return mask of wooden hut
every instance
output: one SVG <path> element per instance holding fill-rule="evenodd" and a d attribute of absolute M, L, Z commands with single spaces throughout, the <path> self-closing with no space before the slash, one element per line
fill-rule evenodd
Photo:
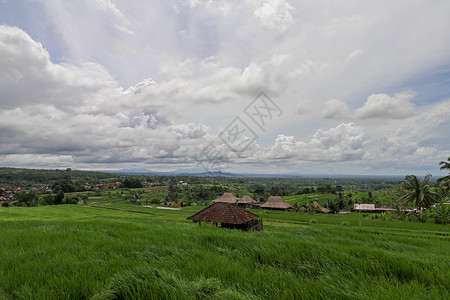
<path fill-rule="evenodd" d="M 248 208 L 253 208 L 254 204 L 258 203 L 252 198 L 248 195 L 244 195 L 243 197 L 238 200 L 237 205 L 241 207 Z"/>
<path fill-rule="evenodd" d="M 214 203 L 225 203 L 236 204 L 238 200 L 239 199 L 232 194 L 230 193 L 224 193 L 222 196 L 212 201 Z"/>
<path fill-rule="evenodd" d="M 264 203 L 259 206 L 264 209 L 269 209 L 286 210 L 292 208 L 292 205 L 284 201 L 281 196 L 270 196 L 268 200 Z"/>
<path fill-rule="evenodd" d="M 200 226 L 202 221 L 207 222 L 213 222 L 217 227 L 220 223 L 221 227 L 226 228 L 239 229 L 249 231 L 263 231 L 263 225 L 262 221 L 259 216 L 241 208 L 229 203 L 225 203 L 217 202 L 189 217 L 187 219 L 195 222 L 199 222 Z"/>

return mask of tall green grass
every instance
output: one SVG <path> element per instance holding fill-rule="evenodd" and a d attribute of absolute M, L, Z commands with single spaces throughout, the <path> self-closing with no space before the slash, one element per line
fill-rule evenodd
<path fill-rule="evenodd" d="M 449 299 L 450 267 L 448 239 L 435 234 L 448 232 L 448 227 L 434 224 L 433 230 L 387 228 L 372 226 L 340 225 L 341 219 L 335 224 L 325 224 L 319 215 L 314 216 L 319 222 L 305 225 L 294 223 L 281 213 L 288 220 L 267 218 L 268 214 L 261 214 L 265 220 L 265 231 L 252 233 L 218 228 L 209 224 L 196 225 L 184 219 L 198 207 L 179 211 L 148 210 L 153 214 L 139 214 L 77 206 L 54 206 L 31 208 L 0 208 L 0 299 L 193 299 L 428 299 Z M 396 226 L 397 222 L 384 222 Z M 371 220 L 376 224 L 384 221 Z"/>

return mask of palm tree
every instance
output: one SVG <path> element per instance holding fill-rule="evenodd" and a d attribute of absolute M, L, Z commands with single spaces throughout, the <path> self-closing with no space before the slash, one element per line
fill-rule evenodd
<path fill-rule="evenodd" d="M 450 170 L 450 157 L 447 159 L 448 161 L 449 162 L 441 161 L 439 165 L 442 165 L 440 169 L 443 170 L 445 169 Z"/>
<path fill-rule="evenodd" d="M 433 214 L 432 214 L 434 218 L 436 223 L 445 225 L 449 223 L 450 221 L 450 210 L 448 206 L 443 204 L 440 205 L 433 210 Z"/>
<path fill-rule="evenodd" d="M 449 162 L 442 161 L 438 164 L 441 165 L 440 170 L 449 170 L 449 175 L 437 179 L 437 182 L 440 183 L 442 188 L 448 192 L 450 191 L 450 157 L 446 160 Z"/>
<path fill-rule="evenodd" d="M 429 208 L 433 203 L 438 201 L 439 197 L 437 193 L 429 191 L 429 180 L 431 176 L 430 174 L 425 176 L 422 182 L 414 175 L 410 175 L 406 176 L 404 181 L 401 182 L 402 187 L 404 188 L 406 193 L 399 199 L 405 204 L 409 203 L 420 210 L 420 211 L 424 208 Z"/>

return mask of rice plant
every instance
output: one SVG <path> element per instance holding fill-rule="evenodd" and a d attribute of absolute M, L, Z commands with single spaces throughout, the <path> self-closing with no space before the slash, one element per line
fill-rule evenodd
<path fill-rule="evenodd" d="M 147 214 L 71 205 L 63 206 L 24 208 L 0 208 L 0 299 L 131 299 L 314 299 L 318 298 L 349 299 L 418 299 L 435 298 L 448 299 L 450 285 L 449 226 L 430 223 L 409 223 L 396 221 L 364 220 L 359 227 L 356 216 L 327 216 L 315 215 L 316 223 L 309 223 L 310 215 L 269 212 L 263 215 L 265 231 L 253 233 L 217 228 L 211 224 L 198 225 L 187 221 L 185 217 L 202 208 L 190 208 L 179 211 L 167 211 L 147 208 Z"/>

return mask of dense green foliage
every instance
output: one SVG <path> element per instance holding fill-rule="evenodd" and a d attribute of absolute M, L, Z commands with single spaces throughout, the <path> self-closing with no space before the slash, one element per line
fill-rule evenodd
<path fill-rule="evenodd" d="M 142 184 L 140 179 L 135 177 L 126 177 L 122 182 L 122 183 L 121 187 L 126 188 L 142 188 Z"/>
<path fill-rule="evenodd" d="M 35 206 L 39 205 L 39 195 L 37 192 L 33 191 L 21 191 L 23 192 L 19 192 L 16 196 L 17 201 L 18 201 L 17 205 L 20 206 Z"/>
<path fill-rule="evenodd" d="M 81 193 L 68 193 L 82 190 L 83 177 L 76 176 L 56 177 L 51 181 L 54 195 L 31 190 L 18 192 L 13 200 L 2 201 L 2 206 L 20 207 L 0 207 L 0 299 L 178 299 L 292 299 L 296 298 L 377 299 L 448 299 L 450 284 L 449 235 L 450 211 L 445 204 L 419 214 L 406 212 L 399 199 L 406 199 L 414 187 L 389 183 L 390 188 L 378 189 L 373 179 L 181 177 L 175 178 L 146 176 L 90 178 L 91 182 L 113 182 L 120 180 L 124 189 L 104 190 L 95 189 Z M 251 210 L 263 218 L 265 231 L 251 233 L 217 228 L 209 224 L 198 226 L 185 219 L 225 192 L 231 192 L 238 196 L 247 194 L 263 202 L 271 195 L 282 195 L 285 200 L 294 205 L 294 212 Z M 350 209 L 354 203 L 395 204 L 396 211 L 391 214 L 355 213 L 333 215 L 320 213 L 316 203 L 328 208 L 333 212 Z M 430 185 L 427 178 L 422 182 L 415 177 L 420 193 L 435 193 L 446 197 L 445 191 Z M 159 182 L 160 186 L 145 188 L 140 187 L 143 180 Z M 177 210 L 163 210 L 155 207 L 168 202 Z M 424 203 L 424 197 L 411 201 L 415 205 L 420 202 L 430 206 L 434 200 Z M 23 173 L 21 180 L 31 186 L 34 179 L 27 181 Z M 78 171 L 55 171 L 74 175 Z M 194 206 L 180 208 L 185 202 Z M 79 204 L 50 206 L 57 204 Z"/>
<path fill-rule="evenodd" d="M 185 219 L 199 209 L 193 207 L 170 211 L 127 204 L 129 208 L 146 209 L 146 214 L 140 214 L 81 206 L 54 206 L 31 208 L 0 208 L 0 298 L 37 299 L 86 299 L 123 299 L 131 297 L 145 299 L 266 299 L 321 298 L 420 299 L 431 298 L 449 299 L 450 268 L 448 240 L 449 228 L 443 225 L 365 220 L 359 227 L 357 213 L 345 216 L 315 215 L 313 220 L 310 215 L 279 212 L 259 212 L 264 219 L 265 231 L 252 233 L 218 228 L 209 224 L 196 225 Z"/>
<path fill-rule="evenodd" d="M 58 192 L 60 191 L 64 193 L 70 193 L 75 192 L 82 191 L 85 189 L 84 188 L 81 184 L 69 179 L 61 179 L 54 183 L 51 187 L 51 188 L 54 192 Z"/>
<path fill-rule="evenodd" d="M 440 168 L 441 170 L 445 170 L 449 171 L 449 174 L 446 176 L 439 178 L 437 181 L 443 189 L 444 189 L 448 192 L 450 192 L 450 157 L 446 160 L 448 161 L 441 161 L 440 164 L 441 167 Z"/>
<path fill-rule="evenodd" d="M 206 176 L 130 176 L 98 172 L 78 171 L 68 169 L 64 170 L 42 170 L 11 168 L 0 168 L 0 186 L 13 186 L 30 187 L 40 185 L 51 185 L 64 179 L 73 181 L 78 184 L 83 184 L 87 182 L 95 184 L 118 180 L 122 182 L 127 178 L 137 178 L 142 181 L 159 182 L 169 185 L 175 185 L 181 181 L 196 185 L 229 186 L 241 185 L 246 187 L 249 192 L 269 196 L 272 194 L 287 195 L 301 194 L 305 193 L 305 189 L 314 188 L 314 191 L 307 190 L 306 193 L 317 191 L 321 193 L 326 192 L 331 193 L 335 191 L 347 190 L 374 191 L 391 189 L 398 183 L 401 178 L 397 177 L 375 177 L 365 178 L 361 177 L 349 178 L 302 177 L 284 178 L 264 178 L 254 177 L 250 178 L 238 177 Z"/>
<path fill-rule="evenodd" d="M 22 206 L 26 207 L 41 206 L 49 205 L 70 204 L 77 204 L 81 198 L 76 195 L 72 195 L 66 196 L 60 189 L 55 195 L 47 194 L 41 196 L 35 191 L 24 191 L 20 192 L 15 195 L 15 201 L 10 202 L 8 201 L 3 201 L 2 204 L 3 207 L 8 207 L 13 205 L 10 203 L 14 203 L 14 206 Z"/>
<path fill-rule="evenodd" d="M 405 204 L 409 204 L 416 208 L 429 208 L 433 204 L 440 200 L 439 194 L 430 190 L 430 184 L 429 182 L 431 175 L 427 175 L 422 181 L 414 175 L 407 175 L 401 185 L 405 189 L 405 193 L 399 200 Z"/>
<path fill-rule="evenodd" d="M 118 177 L 118 174 L 112 174 L 99 172 L 79 171 L 74 171 L 69 169 L 63 170 L 37 170 L 31 169 L 9 168 L 0 168 L 0 186 L 13 186 L 30 187 L 40 185 L 51 185 L 63 179 L 75 181 L 80 185 L 86 183 L 84 182 L 98 183 L 102 181 Z"/>

